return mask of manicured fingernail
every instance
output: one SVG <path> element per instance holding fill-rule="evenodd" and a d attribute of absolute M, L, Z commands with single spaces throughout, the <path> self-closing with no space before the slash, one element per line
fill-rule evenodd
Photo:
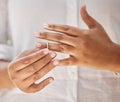
<path fill-rule="evenodd" d="M 39 37 L 41 35 L 36 33 L 34 35 L 35 37 Z"/>
<path fill-rule="evenodd" d="M 43 52 L 44 54 L 48 54 L 49 52 L 49 50 L 48 49 L 44 49 Z"/>
<path fill-rule="evenodd" d="M 40 48 L 41 46 L 41 44 L 40 43 L 36 43 L 36 47 Z"/>
<path fill-rule="evenodd" d="M 49 78 L 49 83 L 53 82 L 55 80 L 51 78 L 50 80 Z"/>
<path fill-rule="evenodd" d="M 54 60 L 53 63 L 54 65 L 58 65 L 59 63 L 59 61 L 58 60 Z"/>
<path fill-rule="evenodd" d="M 45 28 L 49 28 L 49 24 L 44 24 L 43 27 Z"/>
<path fill-rule="evenodd" d="M 53 52 L 50 52 L 50 55 L 52 58 L 56 56 L 57 55 Z"/>

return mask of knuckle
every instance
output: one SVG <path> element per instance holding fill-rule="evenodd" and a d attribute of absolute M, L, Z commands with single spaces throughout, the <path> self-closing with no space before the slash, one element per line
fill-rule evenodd
<path fill-rule="evenodd" d="M 41 33 L 42 37 L 47 38 L 48 36 L 48 32 L 44 32 L 42 35 Z"/>
<path fill-rule="evenodd" d="M 65 45 L 67 46 L 63 47 L 63 51 L 64 50 L 68 52 L 71 52 L 73 49 L 73 47 Z"/>
<path fill-rule="evenodd" d="M 22 63 L 27 64 L 31 63 L 31 57 L 30 57 L 23 59 Z"/>
<path fill-rule="evenodd" d="M 64 39 L 63 35 L 62 34 L 58 34 L 55 38 L 60 41 Z"/>
<path fill-rule="evenodd" d="M 33 78 L 34 81 L 37 81 L 39 78 L 38 74 L 37 76 L 36 74 Z"/>
<path fill-rule="evenodd" d="M 36 81 L 42 76 L 38 73 L 40 72 L 36 72 L 33 78 L 34 81 Z"/>
<path fill-rule="evenodd" d="M 59 44 L 61 45 L 58 45 L 59 51 L 64 51 L 64 49 L 63 45 Z"/>
<path fill-rule="evenodd" d="M 90 40 L 88 36 L 84 36 L 86 37 L 82 40 L 83 39 L 76 39 L 75 45 L 79 46 L 78 45 L 78 43 L 81 42 L 80 45 L 82 49 L 84 49 L 88 48 L 90 44 Z"/>
<path fill-rule="evenodd" d="M 37 69 L 35 63 L 31 64 L 29 68 L 30 68 L 29 72 L 35 72 Z"/>
<path fill-rule="evenodd" d="M 70 31 L 71 30 L 69 26 L 65 25 L 61 28 L 65 31 Z"/>
<path fill-rule="evenodd" d="M 60 51 L 64 52 L 68 52 L 68 53 L 72 51 L 74 49 L 72 47 L 65 45 L 59 45 L 59 47 Z"/>
<path fill-rule="evenodd" d="M 55 29 L 57 28 L 56 25 L 49 25 L 50 28 Z"/>

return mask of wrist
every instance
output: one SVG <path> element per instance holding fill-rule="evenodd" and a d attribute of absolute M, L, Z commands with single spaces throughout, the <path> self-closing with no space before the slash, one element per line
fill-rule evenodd
<path fill-rule="evenodd" d="M 109 62 L 110 66 L 110 70 L 116 72 L 120 73 L 120 45 L 119 45 L 115 43 L 113 43 L 111 48 L 112 52 L 111 59 L 110 60 L 112 61 Z"/>
<path fill-rule="evenodd" d="M 7 69 L 8 67 L 9 62 L 4 61 L 0 61 L 0 66 L 1 64 L 0 69 L 0 80 L 1 84 L 0 82 L 0 88 L 14 88 L 15 87 L 9 77 L 8 72 L 7 70 L 9 69 Z"/>

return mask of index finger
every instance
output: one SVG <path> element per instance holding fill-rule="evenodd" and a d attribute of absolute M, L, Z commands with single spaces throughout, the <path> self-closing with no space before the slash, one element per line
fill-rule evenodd
<path fill-rule="evenodd" d="M 45 24 L 44 27 L 46 29 L 59 32 L 67 34 L 73 36 L 83 36 L 80 29 L 79 28 L 67 25 L 63 25 L 57 24 L 59 25 L 55 24 Z"/>
<path fill-rule="evenodd" d="M 41 50 L 37 52 L 31 54 L 27 56 L 21 58 L 17 60 L 10 64 L 10 67 L 14 68 L 14 70 L 18 71 L 24 68 L 33 63 L 47 55 L 49 52 L 49 50 L 48 49 L 45 49 Z"/>

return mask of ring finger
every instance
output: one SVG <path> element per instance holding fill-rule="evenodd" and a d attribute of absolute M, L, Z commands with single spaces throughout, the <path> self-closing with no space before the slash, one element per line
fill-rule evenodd
<path fill-rule="evenodd" d="M 76 37 L 71 36 L 63 34 L 57 33 L 43 32 L 39 34 L 34 35 L 39 38 L 48 40 L 52 41 L 66 44 L 71 46 L 75 46 L 76 44 L 75 45 L 76 39 L 75 40 Z"/>

